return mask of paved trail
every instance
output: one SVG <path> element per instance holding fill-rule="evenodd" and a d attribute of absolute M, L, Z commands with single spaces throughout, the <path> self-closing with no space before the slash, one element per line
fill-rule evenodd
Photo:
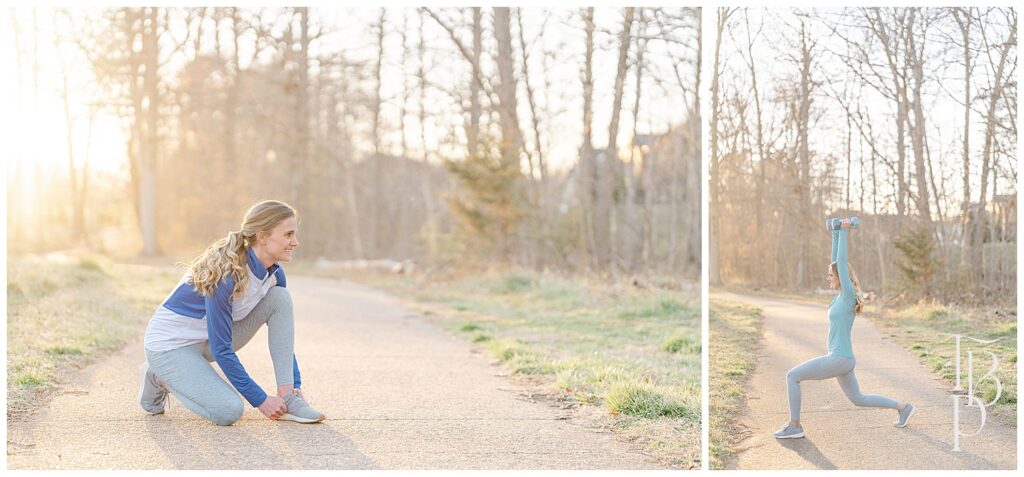
<path fill-rule="evenodd" d="M 806 360 L 826 353 L 827 305 L 716 292 L 711 297 L 756 305 L 764 311 L 764 334 L 757 363 L 748 388 L 747 409 L 739 421 L 748 431 L 735 457 L 726 467 L 733 469 L 1016 469 L 1016 429 L 988 420 L 979 436 L 961 438 L 961 452 L 953 452 L 953 412 L 949 386 L 935 376 L 911 354 L 882 333 L 863 316 L 857 317 L 853 330 L 853 348 L 857 359 L 856 372 L 863 394 L 881 394 L 900 401 L 910 401 L 918 408 L 908 428 L 898 429 L 892 426 L 897 412 L 888 409 L 858 408 L 848 401 L 835 379 L 803 382 L 801 421 L 807 436 L 803 439 L 776 440 L 771 434 L 789 419 L 785 375 L 790 368 Z M 961 428 L 963 433 L 974 433 L 978 428 L 980 413 L 974 409 L 961 407 Z"/>
<path fill-rule="evenodd" d="M 313 405 L 329 417 L 318 426 L 269 421 L 249 405 L 242 420 L 230 427 L 219 427 L 198 418 L 173 397 L 165 415 L 147 416 L 137 406 L 138 367 L 144 358 L 140 338 L 117 354 L 83 370 L 78 379 L 26 421 L 8 423 L 8 467 L 12 469 L 58 468 L 75 469 L 454 469 L 657 469 L 661 466 L 611 434 L 572 423 L 562 411 L 519 398 L 524 390 L 501 377 L 486 357 L 473 354 L 467 344 L 409 312 L 383 293 L 346 282 L 306 277 L 288 277 L 296 309 L 297 356 L 302 369 L 304 387 Z M 274 384 L 264 328 L 238 355 L 253 377 L 268 390 Z"/>

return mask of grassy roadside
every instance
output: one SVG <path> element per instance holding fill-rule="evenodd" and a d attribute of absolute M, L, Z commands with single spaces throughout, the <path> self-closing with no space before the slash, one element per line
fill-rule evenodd
<path fill-rule="evenodd" d="M 401 298 L 406 306 L 417 310 L 501 362 L 512 376 L 540 388 L 545 399 L 555 401 L 559 407 L 576 409 L 587 414 L 603 408 L 608 412 L 599 412 L 618 434 L 641 444 L 651 455 L 676 468 L 700 468 L 701 362 L 699 295 L 696 287 L 688 291 L 640 289 L 627 285 L 610 285 L 525 271 L 494 272 L 430 280 L 422 284 L 411 278 L 382 273 L 320 270 L 292 266 L 289 271 L 353 280 L 385 290 Z"/>
<path fill-rule="evenodd" d="M 961 384 L 966 393 L 968 385 L 968 349 L 974 352 L 974 362 L 975 396 L 989 402 L 996 398 L 996 387 L 992 379 L 978 382 L 992 366 L 992 360 L 986 352 L 993 352 L 999 360 L 995 375 L 1003 385 L 1001 395 L 987 411 L 990 417 L 1016 428 L 1017 420 L 1017 331 L 1015 310 L 1001 307 L 969 308 L 936 304 L 920 304 L 898 308 L 887 308 L 867 316 L 872 322 L 909 351 L 914 354 L 936 374 L 942 377 L 951 390 L 954 386 L 956 374 L 956 356 L 955 339 L 949 335 L 958 334 L 986 341 L 999 340 L 990 344 L 982 344 L 963 338 L 961 342 Z"/>
<path fill-rule="evenodd" d="M 35 407 L 77 370 L 91 362 L 120 348 L 137 333 L 151 313 L 168 292 L 167 285 L 175 280 L 176 273 L 167 269 L 147 266 L 118 264 L 100 256 L 77 253 L 73 254 L 25 255 L 8 256 L 8 332 L 7 337 L 8 419 L 16 418 Z"/>
<path fill-rule="evenodd" d="M 746 384 L 756 363 L 755 346 L 760 340 L 762 321 L 763 317 L 759 308 L 723 300 L 711 300 L 709 312 L 709 446 L 710 470 L 721 470 L 734 453 L 733 446 L 738 443 L 742 434 L 737 419 L 744 407 Z"/>

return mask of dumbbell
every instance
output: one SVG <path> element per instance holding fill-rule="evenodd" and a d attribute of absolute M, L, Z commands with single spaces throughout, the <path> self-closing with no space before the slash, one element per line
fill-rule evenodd
<path fill-rule="evenodd" d="M 825 221 L 826 226 L 827 230 L 838 230 L 841 228 L 843 219 L 837 218 L 830 218 Z M 859 224 L 859 217 L 850 217 L 849 220 L 850 224 L 850 228 L 858 228 Z"/>

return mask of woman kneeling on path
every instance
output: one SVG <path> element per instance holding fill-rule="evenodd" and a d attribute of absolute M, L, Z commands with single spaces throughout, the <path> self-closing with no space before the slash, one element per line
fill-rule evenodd
<path fill-rule="evenodd" d="M 862 394 L 854 371 L 856 361 L 852 350 L 851 331 L 855 315 L 862 311 L 863 303 L 860 297 L 860 287 L 854 270 L 848 265 L 846 235 L 851 223 L 850 219 L 843 219 L 840 229 L 833 230 L 831 261 L 827 277 L 830 289 L 839 288 L 840 292 L 832 301 L 828 309 L 829 328 L 827 343 L 828 355 L 815 358 L 794 367 L 787 373 L 788 395 L 791 420 L 773 435 L 777 438 L 800 438 L 805 436 L 799 419 L 801 400 L 800 382 L 804 380 L 822 380 L 835 377 L 849 400 L 857 406 L 895 409 L 899 412 L 895 427 L 905 427 L 915 410 L 914 406 L 908 403 L 901 403 L 884 396 Z"/>
<path fill-rule="evenodd" d="M 168 393 L 172 393 L 191 411 L 219 425 L 231 425 L 242 417 L 244 409 L 238 393 L 270 419 L 281 419 L 304 423 L 320 422 L 326 417 L 307 403 L 300 388 L 300 374 L 294 354 L 294 323 L 292 302 L 283 270 L 278 262 L 291 262 L 293 248 L 298 247 L 296 211 L 289 205 L 275 201 L 263 201 L 251 207 L 245 215 L 241 228 L 216 242 L 192 262 L 179 284 L 152 316 L 147 327 L 144 340 L 146 359 L 142 366 L 142 379 L 139 398 L 142 409 L 149 414 L 164 413 Z M 269 347 L 277 384 L 277 395 L 269 395 L 252 380 L 240 362 L 235 352 L 249 342 L 264 323 L 268 329 Z M 211 365 L 215 360 L 232 385 L 219 377 Z"/>

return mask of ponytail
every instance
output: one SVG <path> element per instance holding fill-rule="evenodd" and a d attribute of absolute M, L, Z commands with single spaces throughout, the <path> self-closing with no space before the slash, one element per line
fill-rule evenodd
<path fill-rule="evenodd" d="M 853 291 L 856 298 L 854 309 L 855 314 L 859 314 L 863 311 L 864 301 L 862 298 L 863 293 L 856 273 L 853 268 L 852 264 L 847 263 L 848 270 L 850 279 L 853 285 Z M 837 281 L 841 284 L 839 286 L 842 290 L 842 281 L 839 275 L 838 262 L 832 262 L 830 265 L 832 272 L 835 276 Z"/>
<path fill-rule="evenodd" d="M 247 256 L 247 243 L 242 231 L 232 231 L 225 237 L 218 240 L 207 248 L 201 255 L 192 261 L 189 267 L 191 282 L 199 293 L 204 296 L 212 296 L 215 292 L 217 285 L 231 273 L 235 282 L 231 297 L 233 299 L 238 298 L 246 288 L 248 279 L 248 274 L 245 269 Z"/>

